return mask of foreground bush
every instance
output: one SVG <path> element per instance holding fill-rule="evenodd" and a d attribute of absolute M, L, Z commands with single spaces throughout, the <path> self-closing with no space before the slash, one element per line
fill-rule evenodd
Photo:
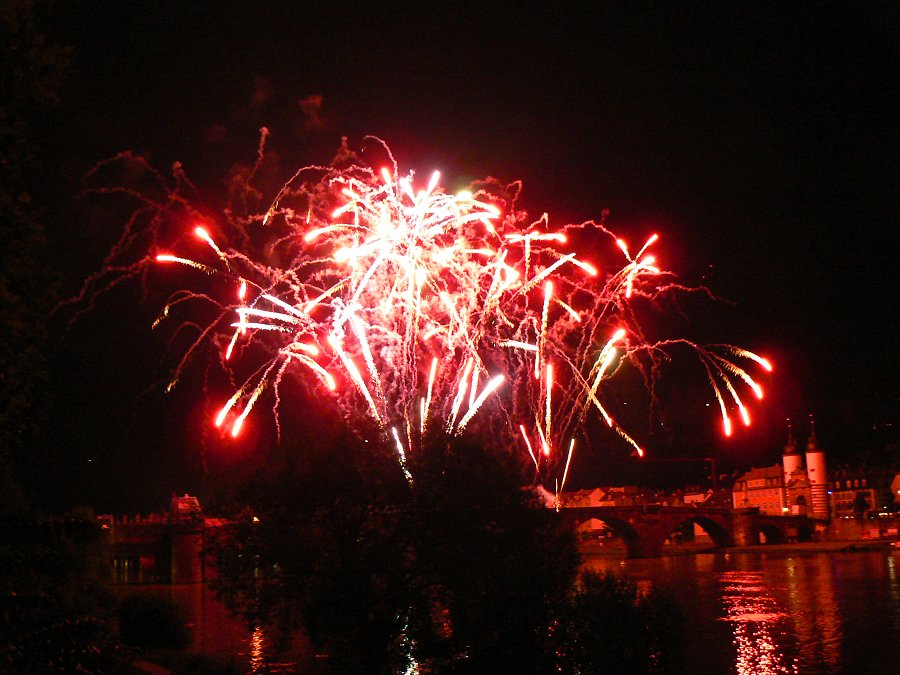
<path fill-rule="evenodd" d="M 119 615 L 120 637 L 124 644 L 144 650 L 163 649 L 172 649 L 177 650 L 186 648 L 190 642 L 190 634 L 174 603 L 167 599 L 135 595 L 124 599 L 119 606 Z"/>
<path fill-rule="evenodd" d="M 570 604 L 558 628 L 561 672 L 575 674 L 611 674 L 628 673 L 632 675 L 681 672 L 681 648 L 683 633 L 683 617 L 679 606 L 668 596 L 654 589 L 642 595 L 634 583 L 610 574 L 584 573 L 570 599 Z"/>

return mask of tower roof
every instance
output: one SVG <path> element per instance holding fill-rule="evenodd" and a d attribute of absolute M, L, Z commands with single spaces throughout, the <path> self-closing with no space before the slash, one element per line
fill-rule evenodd
<path fill-rule="evenodd" d="M 807 453 L 818 452 L 823 452 L 818 446 L 815 430 L 815 423 L 813 414 L 809 414 L 810 424 L 810 435 L 808 439 L 806 451 Z"/>
<path fill-rule="evenodd" d="M 789 417 L 787 420 L 788 434 L 787 441 L 785 445 L 783 454 L 786 455 L 798 454 L 797 443 L 793 435 L 792 424 Z"/>

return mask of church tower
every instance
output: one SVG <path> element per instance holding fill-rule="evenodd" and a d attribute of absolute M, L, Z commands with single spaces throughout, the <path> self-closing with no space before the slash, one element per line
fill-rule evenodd
<path fill-rule="evenodd" d="M 819 448 L 816 440 L 814 417 L 810 413 L 810 434 L 807 445 L 806 454 L 806 467 L 811 487 L 812 507 L 812 515 L 817 518 L 826 519 L 830 517 L 829 501 L 828 497 L 826 461 L 824 451 Z"/>

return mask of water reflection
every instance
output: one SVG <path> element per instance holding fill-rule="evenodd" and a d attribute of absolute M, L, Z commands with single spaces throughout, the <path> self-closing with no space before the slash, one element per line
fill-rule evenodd
<path fill-rule="evenodd" d="M 682 606 L 687 621 L 685 651 L 688 673 L 784 674 L 819 675 L 824 673 L 893 672 L 900 657 L 900 551 L 893 553 L 879 552 L 790 555 L 734 553 L 669 556 L 657 559 L 629 560 L 606 556 L 587 556 L 586 568 L 626 576 L 644 590 L 654 586 L 670 592 Z M 178 586 L 158 585 L 121 586 L 122 593 L 166 596 L 180 606 L 194 638 L 193 651 L 232 660 L 241 672 L 262 673 L 277 667 L 280 672 L 299 672 L 310 675 L 327 671 L 326 664 L 318 661 L 308 642 L 300 636 L 289 654 L 277 655 L 263 629 L 247 630 L 243 621 L 234 618 L 207 588 L 199 584 Z"/>
<path fill-rule="evenodd" d="M 681 555 L 642 560 L 628 560 L 588 555 L 586 568 L 623 575 L 645 588 L 647 583 L 670 592 L 685 609 L 686 630 L 685 655 L 689 672 L 820 675 L 826 673 L 893 672 L 900 657 L 900 552 L 875 551 L 847 553 L 764 554 L 748 553 Z"/>
<path fill-rule="evenodd" d="M 732 625 L 735 646 L 737 651 L 736 669 L 739 675 L 779 675 L 797 672 L 797 662 L 789 663 L 777 638 L 787 633 L 783 627 L 787 616 L 780 610 L 776 600 L 769 592 L 762 572 L 733 571 L 720 575 L 722 586 L 722 600 L 726 615 L 723 619 Z"/>
<path fill-rule="evenodd" d="M 256 626 L 250 638 L 250 665 L 251 673 L 255 674 L 264 672 L 266 666 L 266 662 L 264 652 L 264 644 L 265 638 L 263 630 L 260 626 Z"/>
<path fill-rule="evenodd" d="M 889 590 L 894 610 L 892 613 L 892 623 L 897 634 L 900 635 L 900 581 L 898 581 L 897 564 L 897 555 L 888 556 L 887 565 L 886 563 L 889 582 Z"/>
<path fill-rule="evenodd" d="M 231 665 L 239 671 L 254 674 L 272 672 L 276 667 L 281 673 L 300 672 L 309 674 L 321 672 L 310 646 L 302 635 L 298 635 L 287 653 L 277 653 L 271 637 L 263 627 L 258 626 L 249 631 L 243 619 L 233 616 L 209 588 L 201 584 L 176 584 L 170 585 L 145 584 L 118 586 L 122 596 L 137 595 L 166 598 L 177 605 L 191 635 L 190 651 L 220 660 L 224 666 Z"/>
<path fill-rule="evenodd" d="M 834 672 L 839 670 L 841 647 L 843 636 L 840 607 L 835 596 L 836 580 L 830 556 L 820 556 L 789 558 L 781 561 L 786 570 L 783 576 L 787 582 L 787 597 L 800 650 L 800 672 Z"/>

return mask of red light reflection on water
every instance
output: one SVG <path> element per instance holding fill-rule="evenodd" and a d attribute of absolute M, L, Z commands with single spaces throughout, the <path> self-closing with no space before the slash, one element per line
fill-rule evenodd
<path fill-rule="evenodd" d="M 733 642 L 737 652 L 736 670 L 739 675 L 777 675 L 798 673 L 798 666 L 796 661 L 787 664 L 778 638 L 786 633 L 784 626 L 787 616 L 766 588 L 762 572 L 732 571 L 723 573 L 720 578 L 723 583 L 722 600 L 726 615 L 723 620 L 731 624 L 734 636 Z"/>
<path fill-rule="evenodd" d="M 841 618 L 841 611 L 835 596 L 835 590 L 838 584 L 832 565 L 834 561 L 830 556 L 819 556 L 814 558 L 805 557 L 787 560 L 784 564 L 787 593 L 786 598 L 795 626 L 796 634 L 800 649 L 800 672 L 812 672 L 817 668 L 827 667 L 831 673 L 840 670 L 841 644 L 845 636 Z"/>
<path fill-rule="evenodd" d="M 262 673 L 266 667 L 265 648 L 265 636 L 261 627 L 257 625 L 252 634 L 250 640 L 250 661 L 251 673 Z"/>

